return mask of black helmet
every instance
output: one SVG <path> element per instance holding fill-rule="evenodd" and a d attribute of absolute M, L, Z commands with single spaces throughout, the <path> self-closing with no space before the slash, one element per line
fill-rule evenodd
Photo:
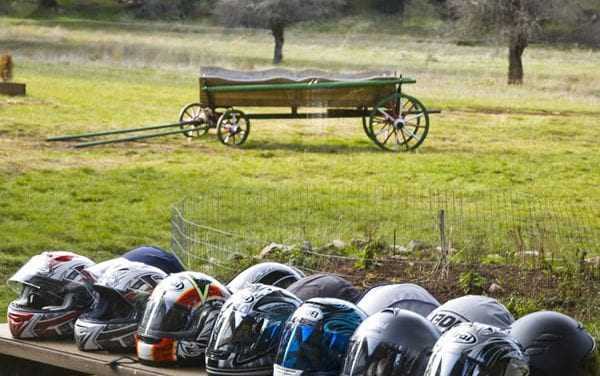
<path fill-rule="evenodd" d="M 354 303 L 360 298 L 360 292 L 350 282 L 343 278 L 333 274 L 322 273 L 308 276 L 301 279 L 290 285 L 287 289 L 304 301 L 314 298 L 335 298 L 345 300 Z"/>
<path fill-rule="evenodd" d="M 227 288 L 210 276 L 197 272 L 182 272 L 171 275 L 159 283 L 152 293 L 148 301 L 143 318 L 138 329 L 137 344 L 137 354 L 141 361 L 153 365 L 168 365 L 174 363 L 181 365 L 194 364 L 204 364 L 205 350 L 221 307 L 230 294 Z"/>
<path fill-rule="evenodd" d="M 359 308 L 363 309 L 367 314 L 371 315 L 386 308 L 402 308 L 419 314 L 425 317 L 441 304 L 424 288 L 415 284 L 407 283 L 405 284 L 396 284 L 376 286 L 366 292 L 357 304 Z"/>
<path fill-rule="evenodd" d="M 530 314 L 523 317 L 512 324 L 510 331 L 512 336 L 522 344 L 530 359 L 531 376 L 561 376 L 598 375 L 598 368 L 595 343 L 593 338 L 583 327 L 580 323 L 568 316 L 555 312 L 544 311 Z"/>
<path fill-rule="evenodd" d="M 472 295 L 468 295 L 448 301 L 430 313 L 427 318 L 435 324 L 439 328 L 442 333 L 463 322 L 476 322 L 493 326 L 503 329 L 507 329 L 515 320 L 507 308 L 496 300 L 485 296 Z"/>
<path fill-rule="evenodd" d="M 342 369 L 344 359 L 351 337 L 356 329 L 362 322 L 368 316 L 353 303 L 333 298 L 315 298 L 307 301 L 300 306 L 286 323 L 277 354 L 273 371 L 275 376 L 301 375 L 339 375 Z"/>
<path fill-rule="evenodd" d="M 525 376 L 529 375 L 528 359 L 519 344 L 509 336 L 508 330 L 496 328 L 492 326 L 476 323 L 462 323 L 447 331 L 438 341 L 435 345 L 426 370 L 423 376 Z"/>
<path fill-rule="evenodd" d="M 430 322 L 420 315 L 403 309 L 389 308 L 371 316 L 360 325 L 352 337 L 347 355 L 346 356 L 342 376 L 422 376 L 426 368 L 433 346 L 440 336 L 439 330 Z"/>
<path fill-rule="evenodd" d="M 206 368 L 209 375 L 272 375 L 274 359 L 285 322 L 300 305 L 302 301 L 286 290 L 273 286 L 258 284 L 252 284 L 234 294 L 224 305 L 218 317 L 206 351 Z"/>
<path fill-rule="evenodd" d="M 246 287 L 247 284 L 258 283 L 275 286 L 282 288 L 286 288 L 291 284 L 304 277 L 304 274 L 300 271 L 292 267 L 282 264 L 274 262 L 264 262 L 252 266 L 248 268 L 235 277 L 227 286 L 233 293 L 241 289 Z"/>

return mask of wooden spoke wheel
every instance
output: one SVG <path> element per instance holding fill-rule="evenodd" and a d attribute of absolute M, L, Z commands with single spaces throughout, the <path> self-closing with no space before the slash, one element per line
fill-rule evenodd
<path fill-rule="evenodd" d="M 222 143 L 228 146 L 238 146 L 243 144 L 246 140 L 250 132 L 250 122 L 246 115 L 241 110 L 229 109 L 220 116 L 217 126 L 217 135 L 221 143 Z"/>
<path fill-rule="evenodd" d="M 427 110 L 422 103 L 415 98 L 404 94 L 395 93 L 379 102 L 371 112 L 369 123 L 369 130 L 373 141 L 381 148 L 388 151 L 409 151 L 414 150 L 419 147 L 426 138 L 429 128 L 429 119 Z"/>
<path fill-rule="evenodd" d="M 366 114 L 368 109 L 367 108 L 363 108 L 364 113 L 362 117 L 362 124 L 363 130 L 368 137 L 369 139 L 373 140 L 372 133 L 371 135 L 369 124 L 369 118 Z"/>
<path fill-rule="evenodd" d="M 212 122 L 211 116 L 212 110 L 198 103 L 193 103 L 186 106 L 181 110 L 179 120 L 181 122 L 197 121 L 197 123 L 181 125 L 181 129 L 184 130 L 189 129 L 189 131 L 183 133 L 185 136 L 190 138 L 203 136 L 207 134 Z"/>

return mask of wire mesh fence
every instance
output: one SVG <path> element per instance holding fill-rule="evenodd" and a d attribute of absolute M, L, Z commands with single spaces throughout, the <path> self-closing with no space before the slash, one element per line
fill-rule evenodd
<path fill-rule="evenodd" d="M 337 258 L 356 261 L 361 258 L 378 260 L 419 259 L 435 262 L 440 254 L 447 254 L 449 258 L 465 263 L 481 262 L 491 264 L 552 265 L 567 260 L 575 261 L 581 259 L 592 264 L 600 253 L 600 209 L 593 201 L 569 202 L 537 198 L 531 195 L 500 192 L 489 192 L 470 195 L 453 192 L 405 192 L 395 189 L 367 189 L 363 187 L 344 189 L 255 187 L 251 188 L 225 187 L 212 190 L 197 197 L 187 198 L 173 205 L 172 226 L 172 245 L 175 252 L 190 266 L 213 269 L 236 269 L 231 261 L 243 256 L 258 255 L 268 244 L 275 243 L 289 253 L 291 262 L 303 262 L 310 257 L 310 262 L 297 266 L 320 270 Z"/>
<path fill-rule="evenodd" d="M 190 269 L 203 271 L 226 279 L 257 259 L 283 261 L 308 272 L 334 272 L 364 286 L 383 281 L 409 281 L 419 283 L 435 292 L 443 300 L 459 293 L 484 292 L 493 284 L 506 294 L 529 297 L 552 297 L 559 304 L 570 304 L 572 296 L 589 296 L 589 306 L 576 308 L 580 319 L 600 316 L 596 308 L 600 299 L 600 206 L 591 200 L 566 201 L 539 197 L 533 194 L 492 191 L 473 193 L 427 191 L 415 193 L 393 188 L 370 188 L 361 186 L 338 189 L 318 187 L 286 188 L 265 186 L 261 187 L 217 187 L 198 196 L 184 199 L 172 206 L 172 249 Z"/>

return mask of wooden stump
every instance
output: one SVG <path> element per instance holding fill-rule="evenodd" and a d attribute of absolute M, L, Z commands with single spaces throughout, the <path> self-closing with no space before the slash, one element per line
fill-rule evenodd
<path fill-rule="evenodd" d="M 26 84 L 19 83 L 5 82 L 0 82 L 0 94 L 3 94 L 13 96 L 22 96 L 26 95 Z"/>

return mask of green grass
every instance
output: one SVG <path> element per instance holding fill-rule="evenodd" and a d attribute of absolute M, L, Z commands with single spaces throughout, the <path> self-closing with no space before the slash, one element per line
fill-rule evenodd
<path fill-rule="evenodd" d="M 176 136 L 148 142 L 81 150 L 44 142 L 46 136 L 168 122 L 177 118 L 180 106 L 197 100 L 197 70 L 203 64 L 256 70 L 270 66 L 272 39 L 267 32 L 220 28 L 207 23 L 194 24 L 88 22 L 84 20 L 43 21 L 0 18 L 0 50 L 12 50 L 16 61 L 16 81 L 28 83 L 27 98 L 0 97 L 0 276 L 5 277 L 29 256 L 45 249 L 71 249 L 102 260 L 141 244 L 169 245 L 169 207 L 174 201 L 219 186 L 244 186 L 251 190 L 266 185 L 299 190 L 307 184 L 319 187 L 399 187 L 410 193 L 432 189 L 460 191 L 469 194 L 497 190 L 528 194 L 545 199 L 572 202 L 596 202 L 600 197 L 600 151 L 598 147 L 600 106 L 600 51 L 532 46 L 525 55 L 526 81 L 522 87 L 505 86 L 506 49 L 500 46 L 456 47 L 449 38 L 435 38 L 403 33 L 391 27 L 376 31 L 377 22 L 347 19 L 311 32 L 301 25 L 287 31 L 284 67 L 338 70 L 394 69 L 417 78 L 418 83 L 405 89 L 431 107 L 445 110 L 433 118 L 429 137 L 416 154 L 381 153 L 362 133 L 359 120 L 285 121 L 256 121 L 246 147 L 228 150 L 211 137 L 191 142 Z M 4 307 L 7 297 L 1 296 L 0 307 Z M 293 196 L 281 205 L 293 203 Z"/>

